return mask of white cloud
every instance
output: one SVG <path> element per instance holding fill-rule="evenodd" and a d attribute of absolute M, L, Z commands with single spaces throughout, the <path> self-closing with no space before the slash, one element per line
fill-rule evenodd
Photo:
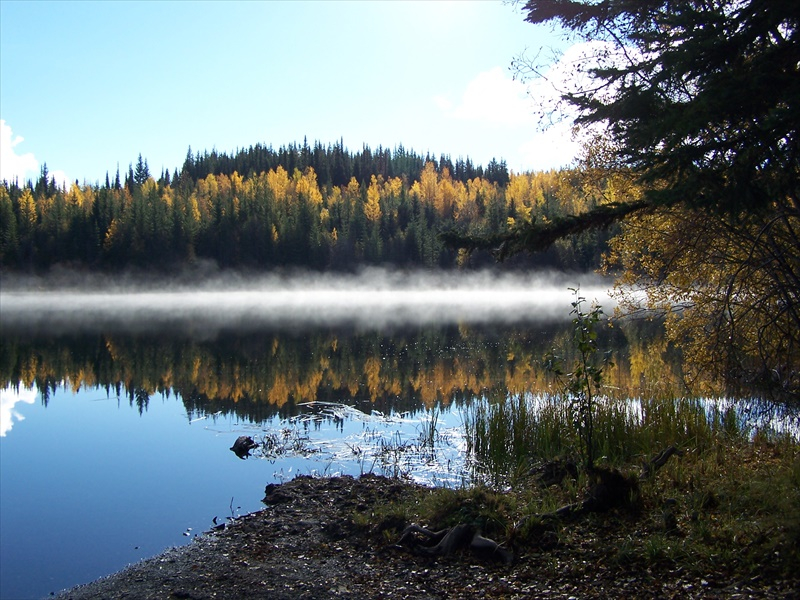
<path fill-rule="evenodd" d="M 69 181 L 65 172 L 61 170 L 57 170 L 55 171 L 49 171 L 49 177 L 55 180 L 56 184 L 59 188 L 70 189 L 71 182 Z"/>
<path fill-rule="evenodd" d="M 561 93 L 575 85 L 576 70 L 580 70 L 588 53 L 596 49 L 577 47 L 568 49 L 561 59 L 546 70 L 544 76 L 525 83 L 512 77 L 510 72 L 498 67 L 480 73 L 468 83 L 460 99 L 455 102 L 445 95 L 434 96 L 434 103 L 445 116 L 463 121 L 478 122 L 495 127 L 505 127 L 514 141 L 505 156 L 514 170 L 534 170 L 564 167 L 573 162 L 580 149 L 580 141 L 573 138 L 572 129 L 576 113 L 561 101 Z M 520 133 L 527 139 L 519 144 Z M 495 130 L 496 135 L 504 135 L 501 131 Z"/>
<path fill-rule="evenodd" d="M 438 95 L 433 98 L 434 102 L 439 109 L 444 112 L 449 112 L 453 109 L 453 104 L 451 100 L 444 95 Z"/>
<path fill-rule="evenodd" d="M 577 115 L 575 108 L 560 99 L 565 93 L 579 93 L 584 90 L 591 89 L 592 81 L 591 69 L 598 67 L 608 67 L 626 61 L 625 54 L 617 47 L 608 42 L 591 41 L 575 44 L 566 50 L 557 61 L 542 71 L 541 76 L 531 78 L 528 90 L 538 109 L 546 114 L 555 113 L 562 119 L 573 120 Z M 607 89 L 604 93 L 613 93 L 613 90 Z"/>
<path fill-rule="evenodd" d="M 14 136 L 12 129 L 4 120 L 0 120 L 0 181 L 4 180 L 10 183 L 16 180 L 21 186 L 28 180 L 37 180 L 40 176 L 40 170 L 39 163 L 33 153 L 17 154 L 16 147 L 25 140 L 21 135 Z M 61 170 L 49 171 L 49 178 L 54 178 L 57 186 L 62 188 L 69 187 L 69 181 L 65 172 Z"/>
<path fill-rule="evenodd" d="M 526 86 L 507 75 L 501 67 L 496 67 L 479 74 L 468 83 L 460 100 L 454 103 L 444 96 L 437 96 L 434 100 L 439 108 L 448 116 L 461 120 L 480 121 L 495 125 L 516 126 L 530 124 L 534 122 L 529 100 L 526 96 Z"/>
<path fill-rule="evenodd" d="M 530 165 L 525 170 L 538 170 L 557 169 L 571 164 L 578 155 L 581 145 L 579 140 L 574 139 L 572 132 L 572 122 L 561 122 L 552 125 L 545 130 L 539 131 L 517 149 L 524 165 Z"/>
<path fill-rule="evenodd" d="M 34 404 L 36 397 L 36 391 L 33 389 L 26 389 L 22 388 L 18 390 L 10 386 L 0 391 L 0 437 L 5 437 L 8 432 L 12 429 L 14 423 L 13 420 L 22 421 L 25 417 L 13 408 L 18 403 Z"/>
<path fill-rule="evenodd" d="M 25 139 L 20 136 L 14 137 L 11 127 L 6 124 L 5 120 L 0 120 L 0 180 L 5 180 L 11 182 L 18 179 L 21 184 L 27 179 L 37 176 L 39 168 L 38 162 L 32 153 L 26 153 L 21 155 L 17 155 L 15 148 L 18 145 Z"/>

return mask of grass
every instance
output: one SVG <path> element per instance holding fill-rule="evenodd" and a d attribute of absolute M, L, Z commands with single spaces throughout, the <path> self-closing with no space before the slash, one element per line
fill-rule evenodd
<path fill-rule="evenodd" d="M 378 521 L 396 524 L 414 522 L 438 529 L 465 522 L 476 523 L 485 534 L 514 548 L 518 554 L 547 552 L 549 548 L 559 548 L 562 552 L 589 553 L 588 559 L 613 567 L 681 569 L 704 577 L 715 572 L 722 579 L 728 576 L 795 577 L 800 569 L 800 445 L 790 435 L 748 425 L 732 408 L 688 399 L 627 402 L 604 398 L 598 405 L 595 423 L 598 463 L 638 476 L 641 464 L 672 443 L 684 451 L 683 457 L 674 456 L 653 476 L 640 482 L 640 500 L 635 510 L 615 509 L 608 513 L 589 514 L 572 521 L 543 518 L 545 514 L 582 498 L 588 483 L 585 473 L 548 488 L 538 485 L 530 469 L 535 463 L 574 455 L 578 444 L 567 413 L 552 396 L 527 396 L 470 408 L 464 419 L 476 484 L 462 489 L 434 489 L 416 493 L 380 508 Z M 383 537 L 390 539 L 399 532 L 384 528 Z"/>
<path fill-rule="evenodd" d="M 724 443 L 746 441 L 757 435 L 769 440 L 781 436 L 765 427 L 757 429 L 736 413 L 735 408 L 710 401 L 683 398 L 650 400 L 633 400 L 604 397 L 597 400 L 594 417 L 594 455 L 607 465 L 618 467 L 639 466 L 658 452 L 671 445 L 703 453 Z M 513 396 L 505 400 L 476 404 L 465 410 L 463 417 L 467 443 L 467 453 L 471 460 L 474 479 L 496 486 L 513 485 L 520 476 L 524 478 L 535 463 L 566 457 L 579 460 L 580 442 L 568 408 L 558 395 L 542 395 Z"/>

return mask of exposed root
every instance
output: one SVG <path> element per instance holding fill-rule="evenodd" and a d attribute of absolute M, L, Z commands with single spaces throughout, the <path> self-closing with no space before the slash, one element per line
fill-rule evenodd
<path fill-rule="evenodd" d="M 475 554 L 483 558 L 498 560 L 510 564 L 513 560 L 513 553 L 496 542 L 480 535 L 476 528 L 467 524 L 459 524 L 454 527 L 434 532 L 415 524 L 410 524 L 403 532 L 395 547 L 400 547 L 421 555 L 434 556 L 449 556 L 464 548 L 468 548 Z M 426 543 L 421 543 L 415 534 L 421 535 Z"/>

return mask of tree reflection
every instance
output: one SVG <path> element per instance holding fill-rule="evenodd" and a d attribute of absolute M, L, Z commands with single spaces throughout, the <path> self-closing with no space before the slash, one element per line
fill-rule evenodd
<path fill-rule="evenodd" d="M 569 324 L 499 327 L 444 327 L 394 331 L 311 330 L 305 331 L 256 331 L 246 334 L 220 334 L 214 341 L 173 335 L 90 335 L 47 337 L 3 336 L 0 352 L 0 376 L 3 384 L 37 386 L 45 404 L 59 383 L 76 390 L 82 387 L 104 387 L 109 396 L 126 397 L 141 413 L 147 410 L 151 395 L 176 393 L 190 415 L 233 414 L 246 421 L 261 422 L 277 415 L 288 417 L 298 413 L 300 404 L 317 401 L 367 406 L 383 412 L 415 412 L 426 407 L 464 404 L 476 398 L 496 399 L 533 392 L 549 392 L 550 382 L 542 365 L 545 354 L 556 347 L 568 358 L 571 350 Z M 632 397 L 683 394 L 679 359 L 659 334 L 660 329 L 647 323 L 631 323 L 603 330 L 604 346 L 613 348 L 615 367 L 609 371 L 607 393 Z"/>

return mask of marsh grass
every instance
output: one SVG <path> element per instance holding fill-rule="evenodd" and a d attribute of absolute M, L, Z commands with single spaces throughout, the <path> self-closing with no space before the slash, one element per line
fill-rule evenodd
<path fill-rule="evenodd" d="M 438 426 L 439 422 L 440 407 L 436 405 L 428 411 L 427 418 L 420 423 L 419 432 L 419 443 L 420 447 L 425 449 L 434 450 L 439 436 Z"/>
<path fill-rule="evenodd" d="M 640 482 L 641 508 L 633 523 L 621 527 L 612 563 L 677 566 L 700 572 L 711 568 L 749 574 L 769 572 L 789 574 L 800 567 L 800 447 L 795 429 L 774 427 L 775 418 L 754 426 L 750 411 L 742 411 L 730 403 L 693 399 L 624 400 L 605 397 L 597 401 L 594 425 L 597 462 L 638 476 L 643 463 L 671 444 L 685 451 L 683 457 L 673 457 L 655 476 Z M 529 395 L 472 407 L 463 418 L 475 480 L 513 496 L 517 519 L 544 514 L 578 499 L 586 486 L 585 475 L 545 489 L 537 485 L 530 469 L 537 464 L 565 457 L 578 457 L 578 441 L 567 410 L 553 396 Z M 557 533 L 562 543 L 578 543 L 579 532 L 562 526 Z M 529 535 L 507 523 L 517 540 L 525 540 Z M 630 535 L 629 527 L 637 529 L 637 535 Z"/>
<path fill-rule="evenodd" d="M 462 419 L 465 429 L 466 450 L 473 472 L 473 479 L 497 485 L 506 480 L 513 480 L 523 475 L 530 466 L 531 449 L 535 449 L 539 455 L 549 457 L 573 453 L 577 441 L 572 427 L 563 427 L 563 423 L 569 420 L 569 412 L 566 406 L 550 396 L 515 396 L 503 401 L 492 401 L 473 404 L 463 412 Z"/>
<path fill-rule="evenodd" d="M 755 428 L 730 405 L 709 400 L 683 398 L 673 399 L 626 399 L 604 396 L 596 400 L 594 410 L 593 454 L 604 464 L 616 467 L 642 464 L 657 453 L 671 445 L 703 453 L 724 443 L 746 442 L 758 434 L 769 439 L 778 435 L 767 428 Z M 580 453 L 580 441 L 569 408 L 561 399 L 561 395 L 530 394 L 474 404 L 463 411 L 462 416 L 466 439 L 466 448 L 474 479 L 493 485 L 512 485 L 521 477 L 526 477 L 531 467 L 539 463 L 566 457 L 577 459 Z"/>

